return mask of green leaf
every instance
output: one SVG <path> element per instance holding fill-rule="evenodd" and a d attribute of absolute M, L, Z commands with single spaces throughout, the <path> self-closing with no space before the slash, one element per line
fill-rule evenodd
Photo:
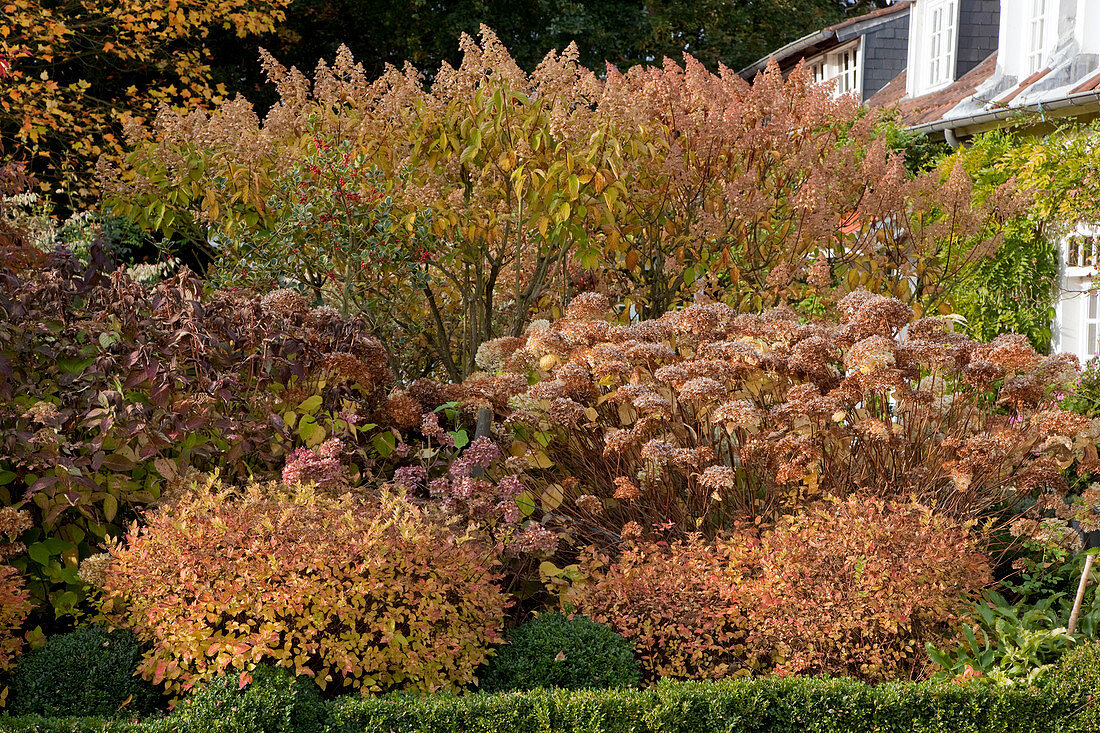
<path fill-rule="evenodd" d="M 56 361 L 61 370 L 70 374 L 80 374 L 89 366 L 94 362 L 94 358 L 79 359 L 75 358 L 63 358 Z"/>
<path fill-rule="evenodd" d="M 44 567 L 48 566 L 50 561 L 50 553 L 44 544 L 40 542 L 36 542 L 29 546 L 27 551 L 32 560 Z"/>
<path fill-rule="evenodd" d="M 298 410 L 303 413 L 312 414 L 318 410 L 322 403 L 322 397 L 319 395 L 313 395 L 301 402 L 298 407 Z"/>
<path fill-rule="evenodd" d="M 113 471 L 127 472 L 133 470 L 136 465 L 132 460 L 118 453 L 112 453 L 105 457 L 102 465 Z"/>
<path fill-rule="evenodd" d="M 324 435 L 324 428 L 318 425 L 311 416 L 305 415 L 298 422 L 297 432 L 306 445 L 311 447 L 321 442 Z"/>
<path fill-rule="evenodd" d="M 6 485 L 12 482 L 17 478 L 17 474 L 11 471 L 3 470 L 5 471 L 0 471 L 0 486 Z"/>
<path fill-rule="evenodd" d="M 469 437 L 466 430 L 460 430 L 450 433 L 454 441 L 455 448 L 460 449 L 469 444 Z"/>
<path fill-rule="evenodd" d="M 118 501 L 113 495 L 107 494 L 103 500 L 103 506 L 104 518 L 109 522 L 113 521 L 118 511 Z"/>
<path fill-rule="evenodd" d="M 66 591 L 59 595 L 53 603 L 55 613 L 59 616 L 69 612 L 75 607 L 79 600 L 79 596 L 73 591 Z"/>
<path fill-rule="evenodd" d="M 72 544 L 60 538 L 54 537 L 50 537 L 37 544 L 42 544 L 46 549 L 50 555 L 59 555 L 68 550 L 73 548 Z"/>
<path fill-rule="evenodd" d="M 519 508 L 522 516 L 525 517 L 530 516 L 534 511 L 536 507 L 534 495 L 529 491 L 525 491 L 516 496 L 514 500 Z"/>
<path fill-rule="evenodd" d="M 374 437 L 373 444 L 376 451 L 383 458 L 389 457 L 395 449 L 396 445 L 396 437 L 390 432 L 385 432 Z"/>

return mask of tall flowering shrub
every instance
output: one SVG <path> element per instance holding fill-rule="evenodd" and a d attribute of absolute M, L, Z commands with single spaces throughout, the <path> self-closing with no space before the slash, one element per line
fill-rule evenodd
<path fill-rule="evenodd" d="M 512 452 L 531 454 L 530 482 L 543 507 L 589 540 L 603 542 L 629 524 L 647 533 L 669 529 L 714 535 L 740 521 L 769 523 L 820 497 L 865 493 L 886 499 L 913 497 L 955 517 L 974 518 L 1042 491 L 1063 494 L 1068 490 L 1062 471 L 1075 463 L 1082 472 L 1096 466 L 1097 422 L 1057 407 L 1053 394 L 1070 388 L 1079 371 L 1074 356 L 1041 356 L 1021 336 L 1005 335 L 985 344 L 952 332 L 945 320 L 913 318 L 913 310 L 900 301 L 858 290 L 839 301 L 840 320 L 801 322 L 789 308 L 744 315 L 720 303 L 695 305 L 626 327 L 606 322 L 607 298 L 592 293 L 578 297 L 558 322 L 537 324 L 523 338 L 500 341 L 496 369 L 526 376 L 534 382 L 526 392 L 511 397 L 502 415 L 518 439 Z"/>
<path fill-rule="evenodd" d="M 351 497 L 251 485 L 237 493 L 215 484 L 189 493 L 176 503 L 151 514 L 110 552 L 110 564 L 102 578 L 103 612 L 116 624 L 129 627 L 151 647 L 138 671 L 174 695 L 231 669 L 246 673 L 260 663 L 270 663 L 313 678 L 322 689 L 330 685 L 366 691 L 405 689 L 423 692 L 457 689 L 474 681 L 474 670 L 487 659 L 489 646 L 500 639 L 507 599 L 498 585 L 491 550 L 475 535 L 442 523 L 400 496 L 383 496 L 378 504 L 365 504 Z"/>
<path fill-rule="evenodd" d="M 151 228 L 184 233 L 200 247 L 217 234 L 220 276 L 236 282 L 307 281 L 332 302 L 366 308 L 378 333 L 405 340 L 408 375 L 436 371 L 456 381 L 474 372 L 479 345 L 499 337 L 518 337 L 539 312 L 559 313 L 570 295 L 600 286 L 647 319 L 692 302 L 699 291 L 747 311 L 788 303 L 813 312 L 831 309 L 838 295 L 862 287 L 898 297 L 929 313 L 948 307 L 955 291 L 972 277 L 974 265 L 999 249 L 999 226 L 1019 208 L 1013 185 L 999 185 L 976 202 L 970 177 L 961 165 L 912 176 L 880 135 L 876 113 L 865 114 L 851 95 L 837 96 L 802 66 L 785 76 L 773 65 L 751 85 L 726 68 L 715 74 L 690 57 L 656 66 L 591 71 L 579 65 L 576 45 L 548 55 L 531 74 L 521 70 L 493 32 L 482 27 L 480 43 L 463 35 L 461 65 L 440 67 L 429 86 L 412 66 L 371 79 L 344 48 L 310 80 L 265 56 L 264 62 L 281 100 L 262 121 L 244 100 L 184 116 L 165 110 L 148 129 L 133 126 L 127 163 L 103 178 L 113 207 Z M 220 182 L 192 195 L 192 182 L 202 175 Z"/>

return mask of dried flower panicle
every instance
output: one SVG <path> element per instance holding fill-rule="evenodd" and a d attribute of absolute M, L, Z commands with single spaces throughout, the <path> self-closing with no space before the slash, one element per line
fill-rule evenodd
<path fill-rule="evenodd" d="M 282 472 L 283 483 L 289 486 L 313 484 L 323 491 L 338 493 L 346 485 L 347 477 L 340 460 L 344 449 L 343 441 L 339 438 L 330 438 L 315 449 L 303 448 L 297 449 L 289 455 Z"/>

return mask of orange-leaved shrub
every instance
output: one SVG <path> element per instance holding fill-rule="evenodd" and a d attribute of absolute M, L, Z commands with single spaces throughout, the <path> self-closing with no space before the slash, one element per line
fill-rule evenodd
<path fill-rule="evenodd" d="M 833 500 L 811 508 L 761 537 L 752 589 L 750 648 L 770 651 L 774 672 L 790 674 L 827 674 L 876 681 L 919 678 L 927 666 L 925 644 L 949 632 L 971 597 L 992 581 L 991 568 L 966 524 L 914 504 L 891 503 L 855 496 L 843 501 Z"/>
<path fill-rule="evenodd" d="M 474 680 L 474 670 L 487 659 L 490 645 L 499 640 L 508 600 L 498 585 L 491 550 L 473 534 L 438 522 L 402 496 L 384 494 L 368 504 L 349 495 L 333 497 L 300 487 L 250 485 L 236 492 L 214 482 L 195 488 L 176 503 L 148 515 L 144 526 L 136 527 L 110 552 L 111 562 L 102 581 L 103 611 L 112 622 L 129 627 L 151 647 L 138 671 L 176 696 L 195 684 L 232 669 L 247 671 L 264 662 L 312 677 L 323 689 L 331 683 L 365 691 L 400 689 L 432 691 L 462 687 Z"/>
<path fill-rule="evenodd" d="M 697 536 L 687 543 L 647 543 L 631 547 L 612 563 L 602 555 L 589 555 L 581 566 L 590 578 L 571 587 L 563 601 L 630 638 L 650 677 L 705 679 L 748 673 L 775 674 L 827 674 L 876 681 L 918 678 L 925 669 L 924 644 L 948 633 L 973 595 L 992 580 L 989 562 L 978 550 L 966 524 L 914 504 L 895 504 L 856 495 L 846 500 L 825 500 L 759 536 L 738 535 L 709 542 Z"/>
<path fill-rule="evenodd" d="M 9 669 L 21 650 L 23 642 L 21 627 L 32 606 L 22 576 L 14 566 L 0 563 L 0 672 Z M 15 539 L 30 526 L 30 519 L 26 513 L 11 507 L 0 508 L 0 562 L 25 549 Z M 4 687 L 0 694 L 0 705 L 6 697 L 8 688 Z"/>
<path fill-rule="evenodd" d="M 568 589 L 562 599 L 565 604 L 610 627 L 633 643 L 636 656 L 647 679 L 714 679 L 750 672 L 749 652 L 745 644 L 748 632 L 747 605 L 742 598 L 742 588 L 752 564 L 746 561 L 749 551 L 742 542 L 727 541 L 709 542 L 697 537 L 665 544 L 645 543 L 630 547 L 615 562 L 596 554 L 582 558 L 581 569 L 589 579 Z"/>

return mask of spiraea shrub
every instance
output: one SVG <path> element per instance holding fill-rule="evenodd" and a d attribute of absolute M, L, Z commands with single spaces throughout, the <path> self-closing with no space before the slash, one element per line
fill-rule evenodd
<path fill-rule="evenodd" d="M 0 505 L 22 505 L 31 515 L 34 528 L 23 537 L 28 549 L 24 565 L 36 601 L 63 614 L 79 604 L 85 586 L 76 576 L 77 562 L 101 550 L 106 536 L 119 536 L 139 508 L 157 500 L 189 469 L 218 470 L 232 479 L 277 477 L 295 449 L 310 450 L 335 437 L 348 439 L 343 460 L 353 475 L 370 470 L 362 443 L 369 445 L 370 430 L 357 430 L 383 403 L 392 378 L 386 352 L 361 321 L 345 318 L 331 308 L 314 308 L 303 295 L 284 289 L 261 295 L 245 291 L 205 292 L 202 280 L 184 271 L 151 288 L 116 270 L 97 244 L 87 265 L 61 253 L 45 257 L 46 262 L 19 268 L 0 261 Z"/>
<path fill-rule="evenodd" d="M 925 644 L 949 633 L 981 589 L 993 581 L 990 562 L 979 550 L 967 524 L 910 503 L 892 503 L 855 496 L 822 503 L 784 522 L 761 537 L 751 589 L 749 646 L 761 653 L 771 650 L 765 659 L 773 672 L 784 674 L 846 676 L 873 682 L 922 678 L 928 666 Z"/>
<path fill-rule="evenodd" d="M 632 642 L 650 678 L 708 679 L 749 674 L 827 674 L 873 681 L 921 678 L 927 665 L 923 644 L 950 631 L 973 596 L 992 579 L 989 563 L 977 550 L 966 524 L 915 505 L 891 504 L 860 496 L 815 505 L 756 537 L 745 533 L 712 542 L 696 537 L 689 542 L 634 545 L 615 560 L 595 555 L 583 562 L 589 582 L 576 584 L 565 598 L 580 611 L 612 627 Z"/>
<path fill-rule="evenodd" d="M 741 590 L 752 574 L 752 565 L 748 550 L 742 543 L 729 541 L 708 542 L 696 536 L 688 541 L 659 544 L 643 543 L 629 546 L 614 562 L 605 556 L 587 557 L 581 565 L 588 582 L 575 585 L 562 602 L 598 622 L 606 624 L 631 642 L 646 679 L 717 679 L 747 674 L 759 666 L 751 656 L 747 644 L 750 604 Z"/>
<path fill-rule="evenodd" d="M 524 393 L 510 397 L 501 417 L 518 437 L 511 453 L 530 455 L 529 485 L 544 514 L 574 535 L 598 544 L 632 533 L 716 536 L 741 522 L 769 524 L 823 497 L 865 494 L 885 499 L 915 499 L 960 519 L 987 517 L 996 509 L 1042 493 L 1066 494 L 1064 470 L 1075 463 L 1082 473 L 1095 468 L 1098 422 L 1058 407 L 1054 395 L 1071 387 L 1080 371 L 1075 356 L 1040 356 L 1022 336 L 1004 335 L 984 344 L 953 332 L 946 320 L 915 317 L 912 309 L 900 301 L 858 290 L 839 301 L 840 319 L 804 322 L 786 307 L 745 315 L 719 303 L 695 305 L 626 327 L 608 322 L 608 299 L 590 292 L 577 298 L 560 321 L 538 323 L 522 338 L 501 340 L 486 363 L 502 382 L 519 373 L 533 383 Z"/>
<path fill-rule="evenodd" d="M 103 582 L 103 612 L 115 623 L 130 628 L 151 647 L 139 668 L 142 675 L 176 696 L 193 685 L 235 671 L 246 675 L 257 664 L 268 663 L 311 678 L 320 686 L 377 691 L 404 689 L 424 692 L 459 688 L 473 681 L 475 669 L 487 660 L 490 646 L 500 639 L 507 600 L 497 583 L 492 550 L 469 530 L 443 525 L 402 497 L 385 495 L 367 504 L 347 495 L 336 497 L 306 488 L 251 485 L 237 492 L 216 484 L 187 493 L 178 502 L 150 514 L 111 551 Z"/>
<path fill-rule="evenodd" d="M 558 613 L 544 613 L 509 632 L 506 644 L 498 647 L 480 682 L 480 688 L 489 691 L 507 691 L 539 688 L 592 689 L 632 686 L 640 682 L 640 669 L 629 642 L 608 627 L 581 615 L 565 615 Z"/>
<path fill-rule="evenodd" d="M 0 673 L 10 669 L 23 647 L 22 625 L 32 607 L 23 577 L 16 568 L 8 564 L 0 564 Z M 27 513 L 8 507 L 0 508 L 0 563 L 4 563 L 11 557 L 25 549 L 15 539 L 30 527 L 30 519 Z M 6 698 L 8 687 L 0 687 L 0 703 Z"/>

